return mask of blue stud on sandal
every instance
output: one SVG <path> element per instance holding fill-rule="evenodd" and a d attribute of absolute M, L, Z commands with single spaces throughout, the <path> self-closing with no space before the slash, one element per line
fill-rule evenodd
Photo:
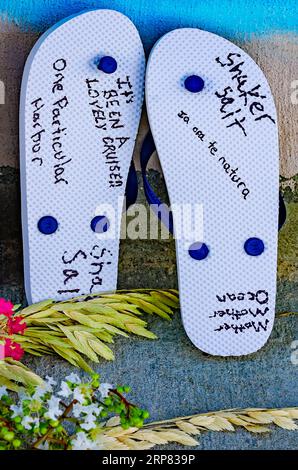
<path fill-rule="evenodd" d="M 149 123 L 162 167 L 172 208 L 172 219 L 167 213 L 167 223 L 177 234 L 175 238 L 182 320 L 187 334 L 198 349 L 213 355 L 235 356 L 253 353 L 262 347 L 269 337 L 273 326 L 275 310 L 278 220 L 279 159 L 277 117 L 271 91 L 264 75 L 255 62 L 241 49 L 223 38 L 202 30 L 188 28 L 172 31 L 159 40 L 151 52 L 148 62 L 146 77 L 146 100 Z M 197 210 L 199 221 L 196 231 L 185 229 L 181 215 L 188 207 Z M 158 202 L 145 178 L 144 186 L 148 199 L 154 201 L 158 214 Z M 266 304 L 259 304 L 260 292 L 265 294 Z M 143 154 L 143 177 L 146 160 Z"/>
<path fill-rule="evenodd" d="M 131 161 L 142 109 L 144 91 L 145 59 L 143 48 L 138 32 L 129 19 L 120 13 L 110 10 L 91 10 L 65 19 L 54 26 L 37 41 L 27 60 L 22 81 L 20 112 L 20 143 L 22 199 L 22 217 L 26 295 L 29 303 L 41 301 L 47 298 L 62 300 L 78 295 L 115 290 L 117 286 L 119 245 L 121 216 L 117 209 L 123 206 L 127 181 L 129 182 L 126 203 L 128 207 L 136 198 L 136 181 Z M 115 215 L 109 216 L 110 207 Z"/>

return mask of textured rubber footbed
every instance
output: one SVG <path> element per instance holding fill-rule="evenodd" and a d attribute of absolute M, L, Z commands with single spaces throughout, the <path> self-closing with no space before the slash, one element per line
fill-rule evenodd
<path fill-rule="evenodd" d="M 138 32 L 129 19 L 117 12 L 109 10 L 93 10 L 69 18 L 53 27 L 42 36 L 29 55 L 24 71 L 21 94 L 20 126 L 21 142 L 22 221 L 23 231 L 26 293 L 28 302 L 35 302 L 46 298 L 65 299 L 77 295 L 116 289 L 117 278 L 120 222 L 127 176 L 139 123 L 143 98 L 145 63 L 143 47 Z M 113 57 L 117 63 L 117 69 L 112 73 L 106 73 L 97 67 L 102 57 Z M 91 227 L 94 217 L 104 215 L 110 223 L 93 224 L 94 232 Z M 51 230 L 56 220 L 59 228 L 49 235 L 43 232 Z M 115 217 L 111 208 L 118 212 Z"/>
<path fill-rule="evenodd" d="M 195 29 L 179 29 L 166 34 L 153 48 L 148 62 L 146 78 L 146 98 L 149 121 L 164 174 L 173 211 L 179 279 L 179 289 L 183 323 L 188 336 L 198 348 L 210 354 L 226 356 L 248 354 L 256 351 L 265 344 L 273 327 L 275 307 L 278 218 L 278 132 L 275 106 L 269 86 L 261 70 L 251 58 L 237 46 L 222 38 L 208 32 Z M 197 220 L 201 222 L 197 231 L 192 232 L 182 223 L 178 208 L 188 204 L 192 206 L 198 205 Z M 249 238 L 258 238 L 264 243 L 265 251 L 257 256 L 249 256 L 243 247 Z M 200 261 L 190 256 L 189 248 L 194 242 L 205 243 L 210 254 Z M 185 78 L 195 75 L 201 77 L 205 83 L 202 92 L 190 92 L 185 87 Z"/>

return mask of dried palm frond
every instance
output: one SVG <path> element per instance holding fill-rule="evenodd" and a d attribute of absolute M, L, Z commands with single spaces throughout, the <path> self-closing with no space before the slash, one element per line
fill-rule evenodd
<path fill-rule="evenodd" d="M 100 432 L 102 441 L 106 450 L 112 450 L 116 449 L 127 450 L 136 450 L 149 449 L 157 445 L 164 445 L 173 442 L 187 446 L 199 446 L 199 441 L 192 436 L 197 436 L 206 431 L 228 431 L 233 432 L 238 428 L 243 428 L 252 433 L 265 433 L 271 430 L 267 425 L 274 425 L 281 428 L 293 431 L 298 429 L 295 420 L 298 420 L 298 407 L 293 408 L 275 409 L 262 409 L 256 408 L 218 411 L 171 419 L 147 424 L 142 429 L 132 428 L 125 430 L 119 425 L 119 419 L 114 417 L 107 421 L 105 426 Z"/>
<path fill-rule="evenodd" d="M 43 380 L 29 369 L 21 363 L 10 358 L 6 358 L 0 361 L 0 386 L 5 386 L 9 390 L 19 392 L 21 388 L 26 387 L 34 386 L 43 384 Z"/>
<path fill-rule="evenodd" d="M 114 354 L 107 344 L 113 343 L 113 338 L 118 335 L 126 337 L 130 334 L 141 336 L 150 339 L 155 339 L 156 335 L 147 329 L 147 322 L 140 318 L 144 313 L 157 315 L 166 320 L 170 320 L 173 310 L 179 307 L 178 293 L 174 290 L 156 290 L 143 289 L 130 291 L 118 291 L 114 293 L 98 294 L 78 297 L 67 301 L 59 302 L 47 300 L 21 310 L 18 314 L 24 317 L 27 327 L 23 335 L 16 335 L 10 336 L 14 341 L 18 342 L 27 353 L 39 356 L 56 353 L 72 364 L 91 373 L 91 369 L 83 357 L 83 356 L 97 363 L 101 357 L 107 360 L 114 360 Z"/>

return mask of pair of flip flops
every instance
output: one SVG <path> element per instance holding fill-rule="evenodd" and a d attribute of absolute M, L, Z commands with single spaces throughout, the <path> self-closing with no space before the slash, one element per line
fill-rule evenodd
<path fill-rule="evenodd" d="M 226 356 L 248 354 L 257 350 L 265 344 L 273 327 L 275 303 L 278 223 L 278 186 L 279 164 L 276 112 L 269 85 L 256 63 L 240 48 L 219 36 L 197 29 L 178 29 L 163 36 L 152 49 L 146 69 L 143 47 L 137 30 L 128 18 L 112 10 L 93 10 L 66 19 L 47 31 L 35 45 L 26 63 L 21 92 L 20 127 L 22 210 L 26 296 L 30 303 L 50 297 L 61 300 L 82 294 L 116 290 L 121 217 L 117 216 L 124 203 L 126 183 L 128 205 L 135 201 L 137 183 L 131 161 L 140 119 L 145 87 L 148 116 L 152 135 L 146 137 L 141 154 L 141 164 L 147 198 L 164 221 L 167 214 L 160 211 L 160 203 L 146 178 L 146 167 L 155 145 L 161 162 L 170 198 L 172 212 L 168 214 L 167 227 L 175 233 L 182 318 L 186 333 L 198 348 L 210 354 Z M 192 230 L 183 219 L 191 219 L 189 209 L 196 210 L 197 226 Z"/>

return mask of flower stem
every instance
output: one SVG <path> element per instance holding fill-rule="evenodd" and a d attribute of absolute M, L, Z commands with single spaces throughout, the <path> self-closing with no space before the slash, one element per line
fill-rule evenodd
<path fill-rule="evenodd" d="M 38 449 L 39 446 L 49 438 L 51 438 L 51 434 L 55 428 L 51 427 L 50 427 L 44 436 L 42 436 L 35 441 L 32 445 L 33 450 L 34 449 Z M 60 423 L 67 418 L 69 418 L 68 416 L 71 412 L 73 408 L 73 407 L 77 402 L 77 400 L 72 400 L 72 402 L 67 406 L 62 414 L 58 419 L 59 423 Z"/>

